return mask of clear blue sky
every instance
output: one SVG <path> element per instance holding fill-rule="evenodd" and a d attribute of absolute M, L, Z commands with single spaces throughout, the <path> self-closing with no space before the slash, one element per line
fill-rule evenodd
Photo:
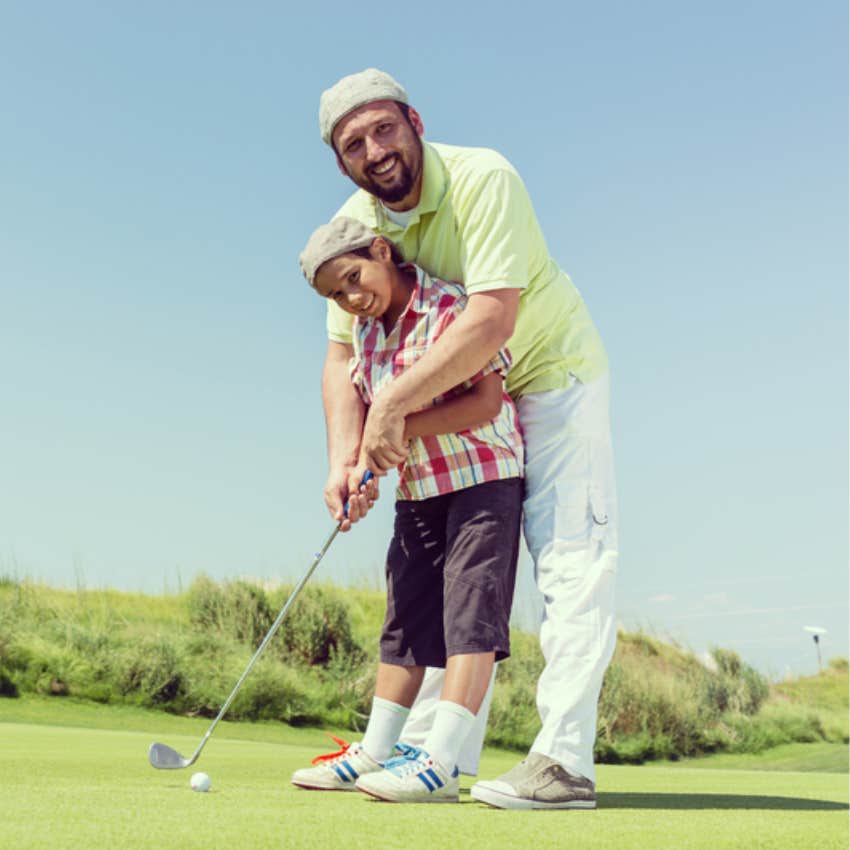
<path fill-rule="evenodd" d="M 66 585 L 172 591 L 201 571 L 216 577 L 298 577 L 331 528 L 320 498 L 326 470 L 318 381 L 324 348 L 323 305 L 299 276 L 296 256 L 313 227 L 326 220 L 351 190 L 317 135 L 317 96 L 341 76 L 371 65 L 389 70 L 406 86 L 432 141 L 495 147 L 512 160 L 527 184 L 554 256 L 581 289 L 605 338 L 611 359 L 622 526 L 620 618 L 702 651 L 711 644 L 727 645 L 768 673 L 815 670 L 815 652 L 803 625 L 826 626 L 825 655 L 848 654 L 848 14 L 845 2 L 547 3 L 358 7 L 333 1 L 292 10 L 280 3 L 3 3 L 0 23 L 0 573 Z M 332 547 L 319 575 L 341 582 L 379 584 L 391 520 L 391 489 L 386 487 L 379 511 Z M 535 599 L 525 559 L 516 613 L 522 623 L 532 619 Z"/>

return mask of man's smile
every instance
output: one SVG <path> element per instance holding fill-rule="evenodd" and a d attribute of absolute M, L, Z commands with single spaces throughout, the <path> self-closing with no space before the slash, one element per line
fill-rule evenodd
<path fill-rule="evenodd" d="M 380 177 L 388 173 L 395 165 L 398 159 L 397 155 L 391 155 L 377 165 L 371 168 L 370 172 L 372 175 Z"/>

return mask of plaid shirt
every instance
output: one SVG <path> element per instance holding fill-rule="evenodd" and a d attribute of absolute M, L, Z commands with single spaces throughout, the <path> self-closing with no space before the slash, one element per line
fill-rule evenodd
<path fill-rule="evenodd" d="M 456 491 L 486 482 L 522 476 L 523 446 L 516 409 L 511 399 L 503 389 L 503 402 L 499 415 L 482 426 L 457 432 L 412 439 L 408 457 L 399 467 L 400 476 L 396 499 L 419 500 Z M 462 286 L 433 279 L 422 270 L 412 265 L 417 274 L 417 282 L 408 305 L 387 336 L 380 318 L 357 318 L 353 328 L 354 355 L 350 365 L 351 378 L 367 406 L 382 388 L 418 360 L 462 312 L 467 300 Z M 467 390 L 486 375 L 496 371 L 504 377 L 512 363 L 507 349 L 501 349 L 479 373 L 431 402 L 436 405 Z"/>

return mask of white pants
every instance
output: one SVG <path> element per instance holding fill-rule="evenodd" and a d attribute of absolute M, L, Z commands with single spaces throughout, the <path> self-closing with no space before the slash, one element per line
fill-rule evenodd
<path fill-rule="evenodd" d="M 618 554 L 618 530 L 613 457 L 609 420 L 609 383 L 607 375 L 586 385 L 576 381 L 570 388 L 523 396 L 518 405 L 526 452 L 526 496 L 523 508 L 525 541 L 534 562 L 535 580 L 545 602 L 540 637 L 545 666 L 537 687 L 537 702 L 542 728 L 530 749 L 553 758 L 571 771 L 595 781 L 593 757 L 598 699 L 604 673 L 615 647 L 614 587 Z M 420 746 L 427 735 L 442 685 L 443 670 L 429 669 L 401 737 L 406 742 Z M 492 696 L 492 684 L 458 759 L 461 772 L 476 775 Z"/>

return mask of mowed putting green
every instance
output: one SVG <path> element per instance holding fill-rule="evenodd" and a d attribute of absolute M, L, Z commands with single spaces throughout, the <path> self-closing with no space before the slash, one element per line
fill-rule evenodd
<path fill-rule="evenodd" d="M 477 804 L 468 796 L 469 778 L 463 783 L 460 805 L 396 805 L 380 803 L 357 794 L 304 792 L 289 785 L 290 774 L 329 746 L 321 732 L 274 726 L 221 725 L 193 769 L 174 771 L 155 771 L 147 761 L 147 747 L 157 739 L 188 755 L 193 752 L 209 722 L 154 714 L 68 708 L 69 724 L 100 721 L 111 729 L 69 725 L 46 725 L 47 715 L 34 710 L 34 722 L 21 722 L 12 700 L 0 703 L 0 847 L 18 850 L 125 848 L 326 848 L 333 845 L 354 848 L 434 846 L 464 848 L 569 848 L 745 848 L 844 850 L 848 845 L 847 778 L 846 774 L 610 766 L 599 767 L 599 808 L 594 812 L 502 812 Z M 516 755 L 488 749 L 482 762 L 482 775 L 494 776 L 513 765 Z M 188 778 L 195 769 L 212 776 L 212 790 L 207 794 L 190 791 Z M 161 723 L 161 734 L 149 730 Z"/>

